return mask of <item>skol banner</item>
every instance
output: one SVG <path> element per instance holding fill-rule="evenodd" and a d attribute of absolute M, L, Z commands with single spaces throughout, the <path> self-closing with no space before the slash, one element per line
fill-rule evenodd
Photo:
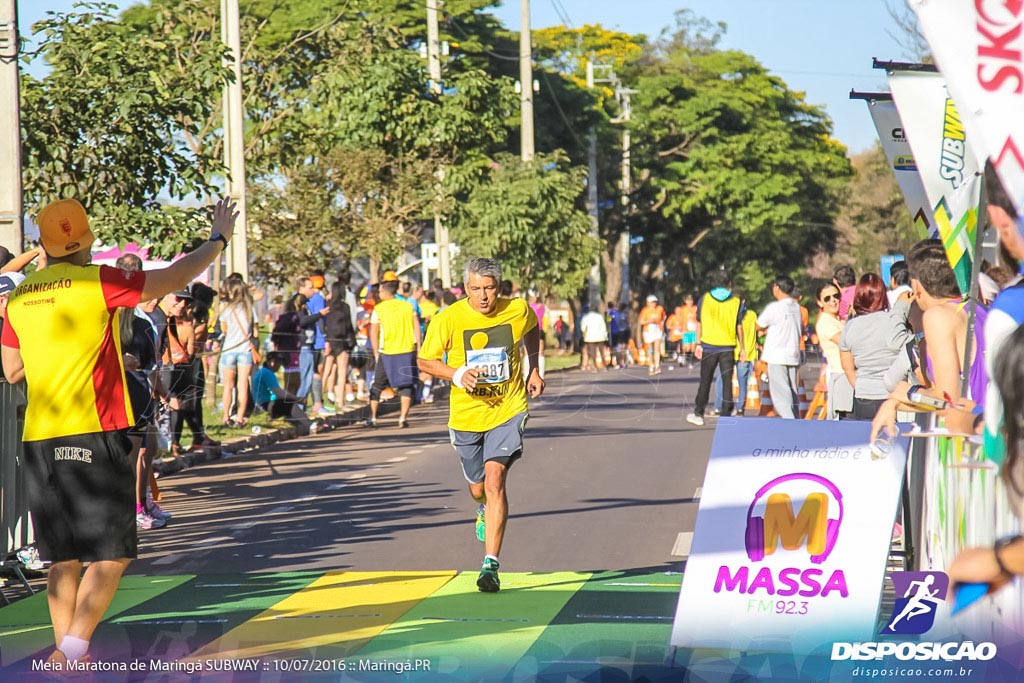
<path fill-rule="evenodd" d="M 1024 56 L 1024 3 L 1016 0 L 909 0 L 909 5 L 917 14 L 922 30 L 962 117 L 964 126 L 974 148 L 981 159 L 991 158 L 999 176 L 1014 202 L 1020 215 L 1024 215 Z"/>
<path fill-rule="evenodd" d="M 873 638 L 906 458 L 904 446 L 899 441 L 886 458 L 874 459 L 869 451 L 867 423 L 765 419 L 721 420 L 715 434 L 699 506 L 690 555 L 686 563 L 671 641 L 673 647 L 730 650 L 781 650 L 804 653 L 839 642 L 864 641 Z"/>
<path fill-rule="evenodd" d="M 929 201 L 931 221 L 944 245 L 961 290 L 965 294 L 969 291 L 981 185 L 980 167 L 958 111 L 941 75 L 933 72 L 897 71 L 889 75 L 890 88 L 917 166 L 918 173 Z"/>
<path fill-rule="evenodd" d="M 931 205 L 925 192 L 905 131 L 895 104 L 891 99 L 870 99 L 866 101 L 886 157 L 893 171 L 909 211 L 918 235 L 921 239 L 938 236 L 937 230 L 933 227 L 931 219 Z"/>

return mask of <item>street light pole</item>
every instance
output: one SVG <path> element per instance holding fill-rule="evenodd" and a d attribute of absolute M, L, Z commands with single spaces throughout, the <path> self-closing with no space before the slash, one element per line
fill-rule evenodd
<path fill-rule="evenodd" d="M 452 286 L 448 227 L 443 222 L 441 215 L 442 187 L 444 172 L 440 167 L 435 174 L 436 185 L 434 216 L 434 235 L 438 251 L 438 274 L 442 282 L 442 287 L 447 289 Z M 429 83 L 430 90 L 438 97 L 442 94 L 439 29 L 438 24 L 438 0 L 426 0 L 427 16 L 427 48 Z M 423 287 L 428 288 L 429 282 L 423 282 Z"/>
<path fill-rule="evenodd" d="M 23 212 L 19 90 L 17 8 L 16 0 L 0 0 L 0 123 L 0 161 L 0 246 L 6 247 L 13 254 L 20 254 L 23 249 Z"/>
<path fill-rule="evenodd" d="M 532 42 L 530 20 L 530 0 L 521 0 L 521 17 L 520 50 L 519 58 L 520 66 L 521 121 L 521 157 L 523 161 L 529 162 L 533 160 L 535 154 L 533 97 L 532 52 Z"/>
<path fill-rule="evenodd" d="M 596 128 L 592 126 L 589 134 L 588 155 L 588 198 L 587 203 L 591 221 L 591 233 L 595 238 L 599 238 L 598 176 Z M 601 282 L 600 256 L 597 256 L 591 268 L 588 280 L 588 303 L 591 311 L 600 311 L 601 298 L 600 294 Z M 592 90 L 595 86 L 594 69 L 594 62 L 588 59 L 586 66 L 586 81 L 588 89 Z"/>
<path fill-rule="evenodd" d="M 226 85 L 224 93 L 224 140 L 225 162 L 228 174 L 226 185 L 226 194 L 235 201 L 239 215 L 235 231 L 227 252 L 227 272 L 241 274 L 245 281 L 249 282 L 248 261 L 245 170 L 244 153 L 244 120 L 241 69 L 241 45 L 238 0 L 221 0 L 222 39 L 229 52 L 224 64 L 233 71 L 233 82 Z"/>

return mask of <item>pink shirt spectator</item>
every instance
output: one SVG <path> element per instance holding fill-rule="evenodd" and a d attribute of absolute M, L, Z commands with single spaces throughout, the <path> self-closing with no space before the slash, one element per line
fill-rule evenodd
<path fill-rule="evenodd" d="M 844 321 L 849 318 L 850 312 L 855 295 L 856 285 L 852 285 L 843 289 L 842 288 L 839 310 L 839 318 Z"/>

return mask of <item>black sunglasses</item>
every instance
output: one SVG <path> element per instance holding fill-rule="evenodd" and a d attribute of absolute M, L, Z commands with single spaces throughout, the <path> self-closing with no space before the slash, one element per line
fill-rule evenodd
<path fill-rule="evenodd" d="M 839 301 L 841 298 L 841 296 L 837 294 L 838 295 L 827 295 L 822 297 L 822 301 L 827 303 L 834 300 Z"/>

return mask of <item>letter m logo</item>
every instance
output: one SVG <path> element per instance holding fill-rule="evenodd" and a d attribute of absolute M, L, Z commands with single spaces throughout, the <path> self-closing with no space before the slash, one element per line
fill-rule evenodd
<path fill-rule="evenodd" d="M 798 514 L 794 515 L 793 504 L 788 494 L 776 493 L 768 496 L 764 518 L 764 550 L 766 555 L 773 554 L 780 543 L 785 550 L 795 550 L 805 545 L 810 555 L 820 555 L 825 551 L 827 539 L 828 507 L 828 496 L 823 493 L 812 493 L 807 496 Z"/>

